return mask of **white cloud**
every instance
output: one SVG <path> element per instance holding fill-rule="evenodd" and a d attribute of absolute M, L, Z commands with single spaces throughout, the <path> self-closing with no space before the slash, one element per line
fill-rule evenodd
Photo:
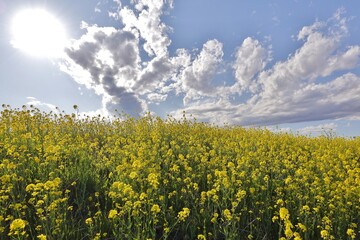
<path fill-rule="evenodd" d="M 111 28 L 103 28 L 95 26 L 88 26 L 84 23 L 84 27 L 88 32 L 78 40 L 73 42 L 71 46 L 67 48 L 66 52 L 68 56 L 62 66 L 62 70 L 68 73 L 78 82 L 89 88 L 94 89 L 96 93 L 103 96 L 103 107 L 111 112 L 116 109 L 122 112 L 122 110 L 135 116 L 140 115 L 148 109 L 145 103 L 133 93 L 132 87 L 136 82 L 140 69 L 140 59 L 138 45 L 139 40 L 137 34 L 130 31 L 118 30 Z"/>
<path fill-rule="evenodd" d="M 56 113 L 60 112 L 59 111 L 58 109 L 55 105 L 48 103 L 42 102 L 34 97 L 27 97 L 28 100 L 26 104 L 30 106 L 33 106 L 41 110 L 50 110 Z"/>
<path fill-rule="evenodd" d="M 167 97 L 167 95 L 166 94 L 150 93 L 149 93 L 147 97 L 150 101 L 157 104 L 157 105 L 161 102 L 165 101 Z"/>
<path fill-rule="evenodd" d="M 261 46 L 260 41 L 247 37 L 243 42 L 236 52 L 236 59 L 233 65 L 235 72 L 235 78 L 237 82 L 232 88 L 238 91 L 248 90 L 255 92 L 257 87 L 254 76 L 264 69 L 269 59 L 269 54 L 265 48 Z"/>
<path fill-rule="evenodd" d="M 285 61 L 280 61 L 274 64 L 271 68 L 262 70 L 266 63 L 266 53 L 257 41 L 250 39 L 246 40 L 238 50 L 234 69 L 237 82 L 233 86 L 240 86 L 244 89 L 249 88 L 255 84 L 258 91 L 251 95 L 249 99 L 242 102 L 232 102 L 219 98 L 203 101 L 199 98 L 198 102 L 178 111 L 185 111 L 200 119 L 208 120 L 220 118 L 224 121 L 245 125 L 272 125 L 276 124 L 329 119 L 348 118 L 360 111 L 360 77 L 353 73 L 349 72 L 324 83 L 318 83 L 319 78 L 329 77 L 335 72 L 354 69 L 358 66 L 360 57 L 359 46 L 348 46 L 345 51 L 341 50 L 341 40 L 347 34 L 345 22 L 342 18 L 334 17 L 326 22 L 317 22 L 310 26 L 304 28 L 299 32 L 300 39 L 304 40 L 304 44 L 291 56 Z M 248 49 L 254 49 L 254 55 L 243 57 Z M 207 86 L 210 90 L 212 86 Z M 251 60 L 255 63 L 250 64 Z"/>
<path fill-rule="evenodd" d="M 284 123 L 291 123 L 305 121 L 310 121 L 332 119 L 347 118 L 357 114 L 360 110 L 360 77 L 349 73 L 327 83 L 321 84 L 310 84 L 294 92 L 284 100 L 280 98 L 266 99 L 262 99 L 251 102 L 249 101 L 242 104 L 235 104 L 225 101 L 199 102 L 184 109 L 179 110 L 179 112 L 184 110 L 189 113 L 200 119 L 216 122 L 221 118 L 221 122 L 227 122 L 231 124 L 252 125 L 274 125 Z M 173 115 L 178 115 L 174 112 Z"/>
<path fill-rule="evenodd" d="M 175 67 L 168 57 L 156 57 L 152 59 L 142 71 L 134 87 L 138 92 L 142 94 L 150 92 L 158 91 L 162 89 L 166 83 L 176 71 Z"/>
<path fill-rule="evenodd" d="M 150 57 L 155 56 L 161 57 L 168 54 L 167 47 L 170 45 L 171 41 L 167 35 L 167 31 L 171 29 L 163 23 L 160 18 L 163 13 L 163 8 L 167 5 L 172 8 L 172 0 L 166 4 L 166 1 L 152 0 L 137 0 L 135 5 L 135 11 L 129 8 L 130 7 L 125 7 L 120 10 L 120 16 L 122 21 L 125 26 L 125 30 L 135 29 L 139 31 L 140 35 L 145 41 L 144 45 L 144 49 Z"/>
<path fill-rule="evenodd" d="M 183 71 L 180 76 L 180 81 L 182 82 L 184 91 L 186 92 L 186 96 L 184 99 L 184 104 L 188 104 L 190 100 L 196 98 L 200 95 L 210 96 L 217 92 L 211 81 L 217 72 L 222 61 L 223 54 L 222 45 L 218 40 L 214 39 L 215 40 L 210 40 L 205 43 L 201 51 L 191 65 L 187 66 Z"/>
<path fill-rule="evenodd" d="M 298 39 L 303 45 L 286 59 L 269 66 L 271 54 L 258 40 L 249 37 L 244 40 L 234 54 L 236 60 L 232 63 L 224 62 L 223 44 L 215 39 L 206 41 L 199 53 L 193 56 L 188 49 L 176 49 L 174 56 L 170 56 L 168 49 L 171 43 L 168 33 L 171 29 L 160 20 L 166 9 L 172 8 L 172 1 L 152 0 L 133 0 L 129 6 L 122 6 L 120 2 L 118 15 L 123 23 L 123 29 L 107 27 L 90 26 L 84 23 L 82 27 L 88 31 L 79 40 L 74 40 L 67 50 L 68 56 L 62 66 L 62 70 L 68 73 L 79 83 L 94 90 L 103 97 L 103 112 L 113 113 L 114 109 L 137 116 L 147 111 L 149 102 L 159 104 L 169 99 L 169 93 L 173 92 L 179 97 L 183 97 L 184 108 L 173 111 L 172 115 L 181 116 L 183 110 L 200 120 L 205 120 L 218 123 L 235 123 L 245 125 L 270 125 L 293 122 L 354 117 L 356 112 L 360 112 L 360 77 L 351 71 L 358 66 L 360 57 L 360 45 L 343 47 L 342 39 L 348 34 L 346 25 L 347 21 L 339 10 L 331 19 L 324 21 L 317 21 L 313 24 L 302 28 L 298 34 Z M 221 87 L 215 81 L 221 71 L 226 71 L 231 64 L 236 83 Z M 329 80 L 331 75 L 343 71 L 342 75 Z M 251 95 L 245 99 L 245 92 Z"/>
<path fill-rule="evenodd" d="M 316 125 L 312 126 L 308 126 L 297 130 L 298 133 L 304 135 L 312 135 L 310 136 L 322 135 L 331 133 L 335 133 L 338 126 L 334 123 L 328 123 L 324 124 Z"/>
<path fill-rule="evenodd" d="M 179 49 L 174 57 L 169 57 L 167 48 L 171 42 L 167 35 L 168 27 L 159 19 L 167 7 L 172 8 L 173 1 L 144 1 L 130 1 L 134 6 L 134 10 L 127 6 L 123 7 L 120 1 L 114 1 L 118 7 L 118 14 L 124 26 L 121 30 L 110 27 L 99 27 L 95 25 L 91 26 L 84 22 L 81 27 L 87 31 L 80 39 L 73 41 L 66 51 L 68 56 L 62 64 L 61 69 L 70 75 L 79 83 L 89 88 L 94 89 L 97 94 L 103 96 L 103 108 L 112 113 L 115 109 L 137 116 L 141 115 L 148 111 L 147 102 L 160 102 L 165 100 L 168 92 L 175 90 L 179 91 L 179 84 L 174 82 L 176 77 L 189 61 L 190 57 L 187 51 Z M 146 61 L 142 60 L 141 45 L 150 58 Z"/>

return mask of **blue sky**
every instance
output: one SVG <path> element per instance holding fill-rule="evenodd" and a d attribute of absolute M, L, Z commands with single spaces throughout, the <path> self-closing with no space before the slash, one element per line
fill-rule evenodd
<path fill-rule="evenodd" d="M 246 126 L 266 126 L 277 131 L 290 131 L 314 135 L 331 130 L 342 136 L 360 136 L 360 21 L 359 17 L 360 2 L 347 0 L 341 1 L 290 1 L 188 0 L 134 0 L 130 1 L 120 0 L 57 1 L 45 0 L 22 1 L 18 0 L 0 0 L 0 102 L 16 107 L 31 103 L 44 110 L 53 110 L 55 106 L 67 112 L 73 112 L 72 106 L 76 103 L 83 114 L 113 114 L 115 109 L 138 117 L 147 112 L 163 117 L 169 114 L 179 118 L 184 111 L 202 121 L 220 124 L 225 123 Z M 33 56 L 17 45 L 14 33 L 14 17 L 25 9 L 44 9 L 61 23 L 67 35 L 62 53 L 56 56 Z M 37 41 L 46 40 L 51 34 L 46 26 L 39 30 L 36 26 L 28 25 L 25 30 Z M 26 24 L 32 20 L 27 18 Z"/>

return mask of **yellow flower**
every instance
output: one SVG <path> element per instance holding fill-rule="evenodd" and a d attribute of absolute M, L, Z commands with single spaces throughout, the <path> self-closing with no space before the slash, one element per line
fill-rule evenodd
<path fill-rule="evenodd" d="M 329 232 L 326 230 L 322 230 L 320 233 L 321 237 L 325 239 L 329 237 Z"/>
<path fill-rule="evenodd" d="M 111 219 L 115 218 L 118 213 L 117 210 L 112 209 L 112 210 L 109 211 L 108 218 Z"/>
<path fill-rule="evenodd" d="M 293 236 L 293 231 L 290 229 L 292 228 L 286 227 L 285 232 L 286 237 L 289 238 Z"/>
<path fill-rule="evenodd" d="M 305 225 L 301 223 L 299 223 L 296 225 L 300 228 L 298 229 L 301 229 L 302 232 L 305 232 L 307 229 Z"/>
<path fill-rule="evenodd" d="M 216 222 L 219 215 L 217 214 L 219 213 L 214 213 L 212 218 L 211 221 L 213 223 L 215 223 Z"/>
<path fill-rule="evenodd" d="M 135 179 L 137 177 L 137 173 L 135 172 L 131 172 L 129 176 L 131 179 Z"/>
<path fill-rule="evenodd" d="M 46 236 L 47 235 L 41 234 L 36 237 L 40 240 L 46 240 L 47 239 Z"/>
<path fill-rule="evenodd" d="M 139 197 L 140 200 L 143 200 L 147 198 L 147 194 L 143 192 L 142 192 Z"/>
<path fill-rule="evenodd" d="M 188 208 L 183 208 L 182 211 L 181 210 L 178 214 L 178 217 L 180 221 L 185 221 L 185 220 L 190 214 L 190 209 Z"/>
<path fill-rule="evenodd" d="M 20 219 L 15 219 L 15 221 L 14 219 L 10 225 L 10 230 L 12 231 L 21 230 L 25 228 L 26 222 L 24 220 Z"/>
<path fill-rule="evenodd" d="M 86 224 L 88 225 L 92 225 L 93 223 L 93 222 L 92 218 L 87 218 L 85 221 Z"/>
<path fill-rule="evenodd" d="M 150 173 L 147 178 L 148 182 L 156 189 L 158 188 L 159 183 L 158 179 L 158 175 L 154 173 Z"/>
<path fill-rule="evenodd" d="M 199 234 L 197 237 L 198 240 L 206 240 L 206 238 L 203 234 Z"/>
<path fill-rule="evenodd" d="M 281 199 L 278 199 L 276 203 L 278 205 L 282 206 L 284 203 L 285 202 Z"/>
<path fill-rule="evenodd" d="M 302 240 L 302 239 L 299 233 L 298 232 L 294 232 L 294 240 Z"/>
<path fill-rule="evenodd" d="M 279 216 L 280 214 L 280 219 L 283 220 L 289 219 L 290 215 L 289 214 L 288 209 L 287 209 L 283 207 L 281 209 L 280 207 Z"/>
<path fill-rule="evenodd" d="M 160 212 L 161 210 L 158 204 L 154 204 L 151 208 L 151 212 L 156 214 Z"/>
<path fill-rule="evenodd" d="M 352 229 L 347 229 L 347 232 L 346 232 L 348 236 L 352 239 L 355 239 L 356 235 L 355 231 Z"/>
<path fill-rule="evenodd" d="M 229 209 L 225 209 L 223 212 L 224 217 L 227 221 L 231 221 L 232 219 L 232 215 Z"/>

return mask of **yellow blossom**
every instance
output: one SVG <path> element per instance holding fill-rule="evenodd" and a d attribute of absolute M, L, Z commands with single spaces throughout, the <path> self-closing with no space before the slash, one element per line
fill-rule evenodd
<path fill-rule="evenodd" d="M 231 221 L 232 219 L 232 215 L 229 209 L 225 209 L 223 212 L 224 217 L 227 221 Z"/>
<path fill-rule="evenodd" d="M 47 239 L 46 235 L 42 234 L 41 234 L 36 237 L 40 240 L 46 240 Z"/>
<path fill-rule="evenodd" d="M 185 221 L 185 220 L 190 214 L 190 209 L 188 208 L 183 208 L 182 211 L 181 210 L 178 214 L 178 217 L 180 221 Z"/>
<path fill-rule="evenodd" d="M 199 234 L 197 237 L 198 240 L 206 240 L 206 238 L 203 234 Z"/>
<path fill-rule="evenodd" d="M 93 223 L 93 222 L 92 218 L 87 218 L 85 221 L 86 224 L 88 225 L 92 225 Z M 109 216 L 109 218 L 110 218 L 110 217 Z"/>
<path fill-rule="evenodd" d="M 115 218 L 118 213 L 117 210 L 113 209 L 109 211 L 108 218 L 111 219 Z"/>
<path fill-rule="evenodd" d="M 279 215 L 281 220 L 284 220 L 289 219 L 290 216 L 289 213 L 288 209 L 287 209 L 283 207 L 281 209 L 280 207 Z"/>
<path fill-rule="evenodd" d="M 327 239 L 329 236 L 329 232 L 326 230 L 321 230 L 320 234 L 323 239 Z"/>
<path fill-rule="evenodd" d="M 356 234 L 354 230 L 349 228 L 350 229 L 347 229 L 346 233 L 351 239 L 355 239 L 356 238 Z"/>
<path fill-rule="evenodd" d="M 156 214 L 160 212 L 161 210 L 158 204 L 154 204 L 151 208 L 151 212 Z"/>
<path fill-rule="evenodd" d="M 24 229 L 26 225 L 26 222 L 24 220 L 20 219 L 14 219 L 10 225 L 10 229 L 11 231 L 20 230 Z"/>

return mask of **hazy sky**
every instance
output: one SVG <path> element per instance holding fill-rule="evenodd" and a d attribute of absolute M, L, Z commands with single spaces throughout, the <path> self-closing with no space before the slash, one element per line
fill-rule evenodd
<path fill-rule="evenodd" d="M 16 107 L 26 104 L 32 104 L 44 110 L 56 107 L 71 113 L 73 104 L 79 105 L 80 112 L 90 114 L 113 114 L 115 110 L 139 117 L 148 111 L 165 118 L 167 114 L 178 117 L 185 111 L 200 120 L 219 124 L 226 123 L 247 126 L 267 126 L 274 129 L 298 131 L 302 133 L 317 133 L 331 129 L 341 136 L 351 136 L 360 135 L 360 0 L 322 1 L 292 0 L 273 1 L 269 0 L 250 1 L 234 0 L 146 0 L 86 0 L 81 1 L 65 0 L 0 0 L 0 102 Z M 60 35 L 57 23 L 61 25 L 66 35 Z M 62 46 L 60 53 L 52 54 L 58 46 Z M 40 18 L 39 9 L 47 14 Z M 18 17 L 24 10 L 29 12 Z"/>

